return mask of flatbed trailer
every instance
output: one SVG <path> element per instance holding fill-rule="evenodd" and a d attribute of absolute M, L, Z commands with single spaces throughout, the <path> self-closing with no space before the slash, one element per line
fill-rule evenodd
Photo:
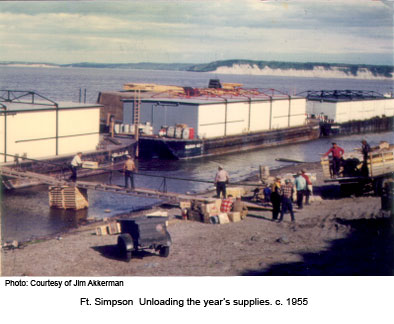
<path fill-rule="evenodd" d="M 385 182 L 394 177 L 394 145 L 388 145 L 383 148 L 376 148 L 369 153 L 366 162 L 364 163 L 362 154 L 359 150 L 344 154 L 339 176 L 334 177 L 332 171 L 332 160 L 328 157 L 321 158 L 321 163 L 323 170 L 324 182 L 339 183 L 341 187 L 341 191 L 344 195 L 355 194 L 360 194 L 371 191 L 380 196 Z"/>

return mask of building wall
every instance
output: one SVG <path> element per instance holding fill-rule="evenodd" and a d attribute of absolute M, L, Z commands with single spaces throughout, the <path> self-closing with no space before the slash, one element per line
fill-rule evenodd
<path fill-rule="evenodd" d="M 252 103 L 250 120 L 250 131 L 253 132 L 267 130 L 269 130 L 270 126 L 271 109 L 269 101 L 263 101 L 261 102 L 254 102 Z"/>
<path fill-rule="evenodd" d="M 375 117 L 390 116 L 394 116 L 394 99 L 390 98 L 386 99 L 354 101 L 336 102 L 330 102 L 308 101 L 307 108 L 308 113 L 317 114 L 323 113 L 323 114 L 328 116 L 328 118 L 340 123 L 352 120 L 360 120 L 369 119 Z"/>
<path fill-rule="evenodd" d="M 289 99 L 273 100 L 272 105 L 272 117 L 271 128 L 274 129 L 289 127 L 298 126 L 305 124 L 306 104 L 306 99 L 300 98 L 294 99 Z"/>
<path fill-rule="evenodd" d="M 95 150 L 99 142 L 99 131 L 100 109 L 94 109 L 75 109 L 59 110 L 59 150 L 58 154 L 73 154 L 79 151 L 85 152 L 88 151 Z"/>
<path fill-rule="evenodd" d="M 12 115 L 7 115 L 7 132 L 6 136 L 7 140 L 7 154 L 22 156 L 25 152 L 28 158 L 37 159 L 56 155 L 56 110 L 46 111 L 18 112 Z M 79 151 L 88 151 L 95 150 L 99 140 L 99 120 L 100 109 L 91 109 L 65 110 L 59 110 L 59 129 L 58 154 L 73 154 Z M 4 152 L 5 137 L 4 130 L 4 115 L 0 117 L 0 146 L 1 152 Z M 13 161 L 13 157 L 7 157 L 7 161 Z M 0 162 L 4 162 L 3 157 Z"/>
<path fill-rule="evenodd" d="M 223 136 L 225 132 L 225 105 L 222 103 L 218 103 L 220 104 L 204 105 L 199 106 L 198 113 L 198 122 L 197 135 L 201 138 L 207 138 Z"/>
<path fill-rule="evenodd" d="M 152 123 L 154 135 L 158 133 L 162 125 L 171 126 L 178 124 L 186 124 L 190 127 L 194 127 L 196 135 L 200 138 L 210 138 L 252 132 L 262 131 L 272 129 L 291 127 L 303 125 L 305 123 L 306 109 L 306 98 L 293 98 L 289 101 L 288 97 L 283 99 L 274 99 L 272 102 L 272 110 L 270 100 L 262 101 L 250 101 L 230 102 L 220 101 L 216 103 L 202 104 L 195 103 L 191 104 L 178 103 L 150 102 L 141 102 L 140 123 Z M 124 102 L 124 117 L 123 122 L 129 124 L 135 122 L 132 118 L 134 109 L 133 102 Z"/>

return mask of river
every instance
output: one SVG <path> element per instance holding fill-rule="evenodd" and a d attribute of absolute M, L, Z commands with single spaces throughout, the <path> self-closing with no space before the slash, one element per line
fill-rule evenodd
<path fill-rule="evenodd" d="M 48 98 L 57 101 L 78 101 L 80 89 L 86 89 L 87 102 L 96 102 L 99 91 L 119 90 L 124 83 L 133 82 L 138 83 L 154 83 L 196 87 L 206 87 L 210 78 L 217 78 L 224 82 L 242 83 L 245 88 L 274 89 L 293 94 L 308 90 L 337 89 L 372 90 L 382 93 L 393 92 L 392 81 L 347 79 L 330 79 L 262 76 L 248 75 L 225 75 L 191 72 L 131 70 L 124 69 L 50 68 L 4 67 L 0 68 L 0 89 L 33 90 Z M 120 213 L 138 210 L 157 203 L 157 200 L 137 198 L 115 194 L 89 191 L 89 209 L 79 211 L 49 209 L 48 192 L 46 185 L 9 192 L 2 192 L 1 199 L 3 240 L 8 241 L 12 240 L 25 241 L 63 232 L 84 223 L 87 217 L 97 219 L 114 216 Z M 289 158 L 309 162 L 318 161 L 321 153 L 323 153 L 330 147 L 331 139 L 323 138 L 310 142 L 220 156 L 203 158 L 187 161 L 138 161 L 140 173 L 212 181 L 219 164 L 223 166 L 229 173 L 232 181 L 242 180 L 253 172 L 257 172 L 260 165 L 268 166 L 272 169 L 284 165 L 275 159 L 279 158 Z M 377 145 L 381 140 L 392 141 L 392 132 L 378 134 L 356 135 L 336 138 L 336 142 L 347 151 L 360 146 L 361 137 L 365 137 L 371 145 Z M 167 190 L 177 192 L 198 192 L 213 186 L 211 184 L 173 180 L 167 180 Z M 136 175 L 136 186 L 158 189 L 162 184 L 162 179 Z M 115 173 L 112 183 L 123 184 L 123 176 L 119 173 Z M 99 175 L 88 180 L 108 182 L 108 175 Z"/>

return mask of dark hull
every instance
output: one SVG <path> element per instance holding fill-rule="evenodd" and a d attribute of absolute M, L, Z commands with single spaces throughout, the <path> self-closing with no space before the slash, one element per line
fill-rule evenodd
<path fill-rule="evenodd" d="M 343 123 L 327 123 L 323 122 L 320 124 L 322 137 L 323 136 L 348 135 L 357 134 L 371 133 L 375 133 L 389 131 L 394 131 L 394 117 L 378 117 L 365 120 L 359 120 L 351 121 Z"/>
<path fill-rule="evenodd" d="M 142 136 L 139 143 L 140 156 L 144 158 L 184 159 L 196 158 L 206 156 L 218 155 L 256 149 L 303 142 L 313 140 L 319 138 L 320 134 L 320 129 L 318 123 L 313 123 L 309 125 L 269 131 L 236 135 L 202 140 L 198 139 L 194 140 L 188 140 Z"/>

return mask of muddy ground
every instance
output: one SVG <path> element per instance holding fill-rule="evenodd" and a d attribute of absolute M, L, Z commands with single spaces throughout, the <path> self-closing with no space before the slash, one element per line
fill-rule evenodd
<path fill-rule="evenodd" d="M 310 163 L 301 165 L 309 171 L 317 173 L 317 180 L 314 185 L 315 197 L 310 205 L 301 210 L 295 209 L 296 222 L 291 224 L 289 214 L 285 215 L 285 221 L 281 223 L 271 222 L 271 212 L 250 209 L 247 218 L 241 222 L 218 225 L 207 224 L 178 219 L 181 212 L 179 208 L 161 207 L 170 214 L 169 229 L 173 243 L 169 257 L 163 258 L 148 252 L 135 254 L 130 262 L 124 261 L 119 254 L 116 244 L 118 235 L 99 236 L 95 235 L 95 228 L 98 224 L 86 225 L 57 237 L 38 242 L 32 242 L 13 249 L 2 249 L 2 276 L 230 276 L 253 275 L 394 275 L 394 231 L 392 219 L 381 214 L 380 209 L 380 198 L 369 195 L 341 198 L 337 184 L 326 185 L 323 181 L 319 163 Z M 275 175 L 298 171 L 300 166 L 292 166 L 271 173 Z M 257 176 L 249 179 L 256 182 Z"/>

